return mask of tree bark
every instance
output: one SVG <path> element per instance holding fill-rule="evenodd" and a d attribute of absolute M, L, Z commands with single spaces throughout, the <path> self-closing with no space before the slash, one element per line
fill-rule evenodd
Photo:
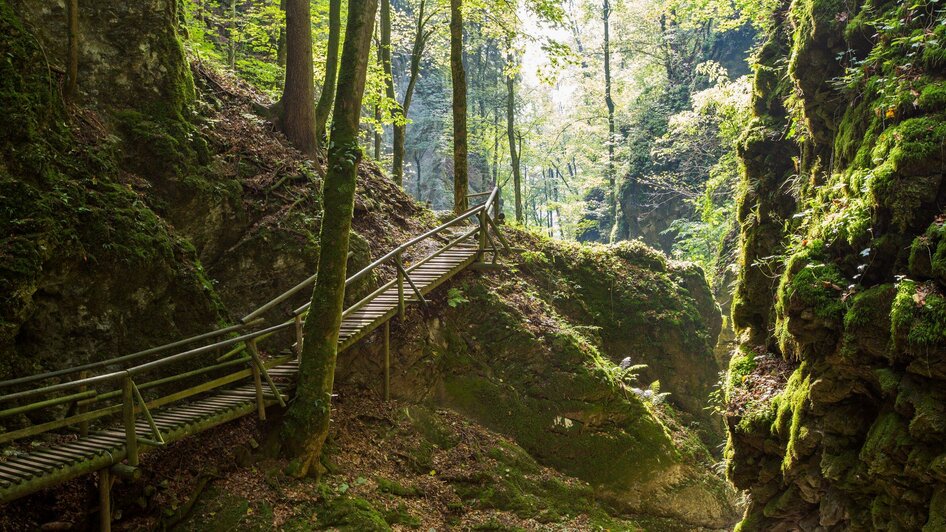
<path fill-rule="evenodd" d="M 462 0 L 451 0 L 450 33 L 450 50 L 452 93 L 452 105 L 454 144 L 454 210 L 458 215 L 468 209 L 468 157 L 467 134 L 467 94 L 466 78 L 463 63 L 463 35 Z"/>
<path fill-rule="evenodd" d="M 315 137 L 320 146 L 326 139 L 326 125 L 334 102 L 336 83 L 338 71 L 338 56 L 341 21 L 341 0 L 329 0 L 329 29 L 325 70 L 325 77 L 322 89 L 315 112 Z"/>
<path fill-rule="evenodd" d="M 78 40 L 79 36 L 78 19 L 78 0 L 67 0 L 66 10 L 68 26 L 67 73 L 67 80 L 65 94 L 65 98 L 68 103 L 72 103 L 76 96 L 77 88 L 78 66 Z"/>
<path fill-rule="evenodd" d="M 295 458 L 289 468 L 291 474 L 300 477 L 306 475 L 313 463 L 317 464 L 328 432 L 337 353 L 338 338 L 344 301 L 349 241 L 354 203 L 357 169 L 363 155 L 359 143 L 359 123 L 366 78 L 366 71 L 377 0 L 349 0 L 349 15 L 336 96 L 335 116 L 332 127 L 332 142 L 328 151 L 328 170 L 322 188 L 324 209 L 320 233 L 320 248 L 317 277 L 308 314 L 304 326 L 304 339 L 296 395 L 285 417 L 281 433 L 284 453 Z"/>
<path fill-rule="evenodd" d="M 315 130 L 314 92 L 312 58 L 312 45 L 309 0 L 286 0 L 287 64 L 283 94 L 278 106 L 280 118 L 279 123 L 281 130 L 295 147 L 309 156 L 315 156 L 318 148 Z"/>
<path fill-rule="evenodd" d="M 409 80 L 400 109 L 395 110 L 396 114 L 393 129 L 393 162 L 392 173 L 394 181 L 400 186 L 403 182 L 403 168 L 405 152 L 406 128 L 406 123 L 419 72 L 422 57 L 431 33 L 426 27 L 430 17 L 425 17 L 426 0 L 420 0 L 412 50 L 409 73 Z"/>
<path fill-rule="evenodd" d="M 610 31 L 609 24 L 611 12 L 610 0 L 603 0 L 604 42 L 604 65 L 605 87 L 605 98 L 608 114 L 608 160 L 606 174 L 609 189 L 607 195 L 609 204 L 611 227 L 608 233 L 610 241 L 614 236 L 614 230 L 617 225 L 617 197 L 614 160 L 615 127 L 614 114 L 615 107 L 611 92 L 610 49 Z"/>
<path fill-rule="evenodd" d="M 515 97 L 514 86 L 515 80 L 513 76 L 507 76 L 506 82 L 507 92 L 506 110 L 507 120 L 507 135 L 509 142 L 510 158 L 512 170 L 514 186 L 515 208 L 516 222 L 522 224 L 524 223 L 522 198 L 522 185 L 519 154 L 516 146 L 515 123 Z M 507 57 L 507 62 L 511 63 L 512 59 L 511 54 Z"/>

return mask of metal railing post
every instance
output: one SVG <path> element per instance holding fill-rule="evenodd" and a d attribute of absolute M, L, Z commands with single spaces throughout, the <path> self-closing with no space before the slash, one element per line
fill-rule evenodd
<path fill-rule="evenodd" d="M 132 466 L 138 466 L 139 462 L 138 449 L 138 442 L 135 425 L 135 418 L 134 393 L 132 377 L 126 374 L 122 382 L 122 407 L 123 421 L 126 439 L 126 447 L 128 464 Z"/>

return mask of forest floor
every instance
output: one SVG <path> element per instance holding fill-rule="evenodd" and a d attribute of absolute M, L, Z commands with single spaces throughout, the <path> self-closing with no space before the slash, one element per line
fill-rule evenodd
<path fill-rule="evenodd" d="M 114 530 L 390 530 L 693 530 L 670 520 L 619 515 L 605 503 L 595 499 L 594 490 L 587 484 L 540 465 L 513 442 L 450 411 L 411 405 L 396 400 L 385 402 L 359 389 L 339 391 L 325 464 L 329 471 L 320 480 L 291 478 L 282 473 L 285 461 L 262 457 L 260 451 L 267 424 L 248 417 L 143 456 L 144 480 L 133 484 L 118 482 L 114 488 Z M 0 515 L 0 530 L 61 530 L 94 528 L 97 523 L 94 476 L 87 476 L 15 503 Z M 271 426 L 279 422 L 271 413 Z"/>

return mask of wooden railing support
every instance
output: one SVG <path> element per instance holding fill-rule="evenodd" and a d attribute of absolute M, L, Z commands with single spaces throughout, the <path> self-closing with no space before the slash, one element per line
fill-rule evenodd
<path fill-rule="evenodd" d="M 487 239 L 487 220 L 488 214 L 485 208 L 479 212 L 479 223 L 478 248 L 476 260 L 478 262 L 482 262 L 483 255 L 485 251 Z"/>
<path fill-rule="evenodd" d="M 89 430 L 89 421 L 87 420 L 80 422 L 79 429 L 80 436 L 88 436 Z M 77 401 L 76 406 L 76 414 L 79 415 L 85 413 L 88 408 Z M 79 379 L 87 379 L 91 374 L 88 370 L 84 370 L 79 373 Z M 87 386 L 83 386 L 78 389 L 80 393 L 87 391 Z"/>
<path fill-rule="evenodd" d="M 259 369 L 255 362 L 250 361 L 256 397 L 258 416 L 261 421 L 266 421 L 266 416 L 265 403 L 263 393 L 261 378 L 261 374 Z"/>
<path fill-rule="evenodd" d="M 404 268 L 402 263 L 398 260 L 396 266 L 400 274 L 400 278 L 407 281 L 420 302 L 423 306 L 427 306 L 427 301 L 407 272 Z M 399 288 L 399 300 L 403 301 L 403 281 Z"/>
<path fill-rule="evenodd" d="M 260 374 L 266 381 L 270 389 L 276 398 L 281 407 L 285 407 L 286 405 L 281 393 L 269 374 L 259 355 L 259 354 L 255 339 L 251 339 L 247 345 L 253 362 L 258 369 Z"/>
<path fill-rule="evenodd" d="M 403 284 L 405 272 L 401 264 L 401 258 L 400 254 L 396 254 L 394 258 L 397 268 L 397 279 L 398 301 L 398 313 L 401 318 L 403 318 L 405 313 L 404 288 Z"/>
<path fill-rule="evenodd" d="M 112 478 L 109 468 L 104 468 L 99 470 L 98 475 L 98 486 L 100 506 L 99 509 L 100 517 L 99 515 L 100 531 L 105 532 L 110 532 L 111 528 L 111 510 L 110 497 Z"/>
<path fill-rule="evenodd" d="M 384 325 L 383 339 L 384 351 L 384 400 L 389 402 L 390 398 L 390 320 L 387 320 Z"/>
<path fill-rule="evenodd" d="M 135 466 L 139 465 L 138 446 L 138 440 L 135 425 L 135 415 L 134 394 L 132 377 L 127 372 L 122 382 L 122 413 L 126 442 L 126 450 L 128 465 Z"/>
<path fill-rule="evenodd" d="M 297 314 L 294 319 L 295 323 L 295 328 L 296 342 L 294 351 L 296 355 L 297 359 L 301 357 L 302 352 L 303 340 L 303 318 L 302 314 Z"/>
<path fill-rule="evenodd" d="M 153 441 L 161 446 L 166 445 L 162 435 L 155 422 L 147 406 L 147 404 L 133 380 L 131 380 L 131 384 L 135 397 L 139 403 L 143 414 L 151 429 L 154 437 Z"/>

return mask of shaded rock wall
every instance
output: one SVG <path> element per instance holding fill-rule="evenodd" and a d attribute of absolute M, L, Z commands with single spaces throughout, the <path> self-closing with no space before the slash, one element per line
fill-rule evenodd
<path fill-rule="evenodd" d="M 754 117 L 739 147 L 746 174 L 740 200 L 741 258 L 732 316 L 742 344 L 731 364 L 728 389 L 729 471 L 734 484 L 748 491 L 751 500 L 740 530 L 943 530 L 946 511 L 946 397 L 943 393 L 946 364 L 946 279 L 938 274 L 946 203 L 946 85 L 944 81 L 946 20 L 934 3 L 801 1 L 779 5 L 767 41 L 760 50 L 754 90 Z"/>

